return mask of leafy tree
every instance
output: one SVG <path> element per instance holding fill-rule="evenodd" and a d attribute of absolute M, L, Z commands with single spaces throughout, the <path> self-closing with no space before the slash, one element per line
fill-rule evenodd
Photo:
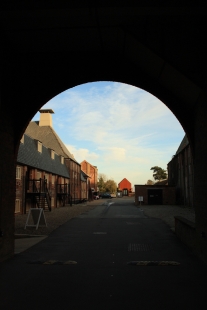
<path fill-rule="evenodd" d="M 100 192 L 105 192 L 105 184 L 104 180 L 102 176 L 100 176 L 98 180 L 98 185 L 97 183 Z"/>
<path fill-rule="evenodd" d="M 105 191 L 107 192 L 114 193 L 116 190 L 117 189 L 117 185 L 114 180 L 107 180 L 105 184 Z"/>
<path fill-rule="evenodd" d="M 109 192 L 113 193 L 115 192 L 117 188 L 117 184 L 111 179 L 107 179 L 106 175 L 102 173 L 100 173 L 98 177 L 98 185 L 97 183 L 99 190 L 99 192 Z"/>
<path fill-rule="evenodd" d="M 149 170 L 153 170 L 154 173 L 153 174 L 154 179 L 159 181 L 167 178 L 167 174 L 166 170 L 162 169 L 161 167 L 155 166 L 153 167 Z"/>

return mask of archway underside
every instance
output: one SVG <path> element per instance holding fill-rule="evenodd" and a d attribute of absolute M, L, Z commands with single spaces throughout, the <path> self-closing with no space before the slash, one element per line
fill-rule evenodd
<path fill-rule="evenodd" d="M 141 88 L 153 94 L 166 104 L 178 119 L 186 132 L 191 144 L 194 158 L 195 180 L 195 196 L 198 243 L 203 252 L 207 253 L 207 247 L 200 238 L 201 232 L 207 233 L 207 212 L 205 208 L 207 201 L 204 185 L 207 168 L 206 161 L 207 149 L 205 145 L 207 134 L 206 115 L 206 60 L 207 48 L 204 41 L 207 27 L 206 15 L 202 8 L 180 8 L 156 7 L 150 6 L 146 7 L 130 6 L 128 2 L 124 7 L 113 5 L 113 1 L 107 6 L 100 8 L 95 7 L 92 1 L 90 7 L 68 5 L 55 7 L 51 5 L 46 6 L 39 4 L 33 9 L 28 3 L 24 10 L 16 4 L 12 7 L 13 1 L 8 1 L 0 12 L 2 29 L 1 34 L 2 49 L 1 54 L 1 113 L 0 117 L 1 145 L 1 215 L 1 231 L 9 231 L 5 238 L 0 239 L 3 256 L 8 256 L 12 247 L 13 222 L 12 210 L 14 203 L 14 178 L 15 154 L 18 148 L 19 141 L 28 123 L 35 114 L 46 102 L 59 93 L 74 86 L 88 82 L 106 80 L 127 83 Z M 8 240 L 10 245 L 8 252 L 5 245 Z"/>

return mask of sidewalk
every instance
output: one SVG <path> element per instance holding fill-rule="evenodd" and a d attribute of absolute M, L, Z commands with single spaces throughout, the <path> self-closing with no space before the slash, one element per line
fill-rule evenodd
<path fill-rule="evenodd" d="M 174 231 L 174 217 L 177 216 L 181 216 L 185 218 L 190 221 L 195 223 L 195 213 L 194 209 L 188 207 L 176 205 L 160 205 L 156 206 L 148 205 L 143 205 L 139 206 L 142 211 L 143 209 L 144 214 L 150 217 L 154 218 L 158 218 L 162 220 L 169 226 L 170 226 L 171 230 Z"/>

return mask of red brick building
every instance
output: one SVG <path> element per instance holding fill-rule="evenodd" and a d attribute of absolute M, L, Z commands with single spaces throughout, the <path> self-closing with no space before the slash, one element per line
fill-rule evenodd
<path fill-rule="evenodd" d="M 90 186 L 91 190 L 96 192 L 97 191 L 98 175 L 98 171 L 97 167 L 92 165 L 88 162 L 85 160 L 81 162 L 81 170 L 85 173 L 90 177 L 89 182 L 90 182 Z"/>
<path fill-rule="evenodd" d="M 118 184 L 118 190 L 121 191 L 122 191 L 122 195 L 124 196 L 128 196 L 132 191 L 131 183 L 125 178 Z"/>

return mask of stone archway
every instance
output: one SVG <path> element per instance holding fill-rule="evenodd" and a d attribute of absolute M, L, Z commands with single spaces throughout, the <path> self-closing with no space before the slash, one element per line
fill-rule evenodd
<path fill-rule="evenodd" d="M 207 200 L 205 186 L 207 170 L 206 158 L 207 154 L 206 140 L 207 136 L 207 129 L 206 118 L 207 114 L 206 71 L 206 49 L 204 39 L 206 33 L 207 25 L 204 8 L 190 8 L 168 7 L 166 2 L 165 7 L 153 7 L 153 1 L 148 1 L 148 6 L 144 7 L 135 5 L 125 1 L 117 6 L 113 1 L 100 8 L 96 8 L 96 3 L 92 1 L 88 7 L 79 3 L 78 6 L 68 3 L 60 5 L 58 1 L 48 5 L 40 4 L 33 5 L 26 3 L 21 7 L 13 1 L 8 1 L 0 10 L 1 22 L 1 66 L 0 87 L 1 93 L 0 112 L 0 142 L 1 146 L 0 161 L 1 182 L 0 187 L 0 214 L 1 218 L 0 227 L 0 261 L 13 255 L 14 242 L 13 237 L 14 226 L 15 158 L 18 148 L 20 139 L 28 123 L 38 110 L 51 98 L 64 90 L 83 83 L 102 80 L 116 81 L 130 84 L 144 89 L 157 97 L 168 106 L 182 125 L 188 136 L 190 142 L 194 160 L 195 180 L 194 192 L 196 213 L 197 250 L 203 257 L 207 257 L 207 248 L 205 240 L 207 233 Z"/>

